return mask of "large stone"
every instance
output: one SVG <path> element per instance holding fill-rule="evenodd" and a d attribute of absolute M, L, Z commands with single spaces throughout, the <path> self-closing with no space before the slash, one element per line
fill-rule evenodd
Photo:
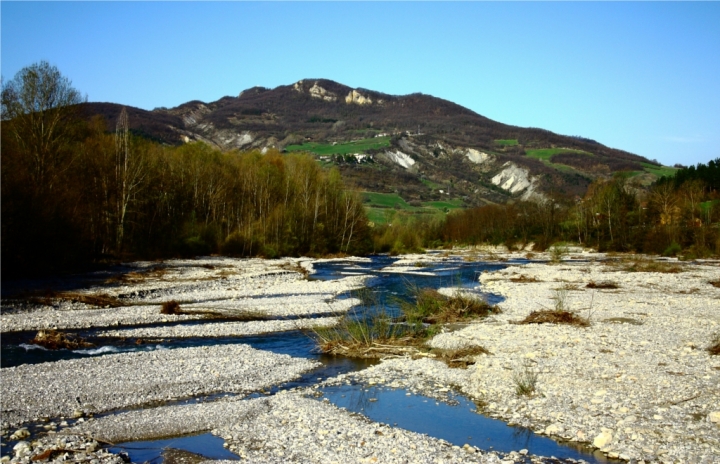
<path fill-rule="evenodd" d="M 710 413 L 709 413 L 708 417 L 709 421 L 715 423 L 720 424 L 720 411 L 715 411 Z"/>
<path fill-rule="evenodd" d="M 27 428 L 21 428 L 17 430 L 8 438 L 12 441 L 22 440 L 22 439 L 26 438 L 31 435 L 30 434 Z"/>
<path fill-rule="evenodd" d="M 612 434 L 608 432 L 603 431 L 595 437 L 593 441 L 593 445 L 598 448 L 603 448 L 607 446 L 612 440 Z"/>

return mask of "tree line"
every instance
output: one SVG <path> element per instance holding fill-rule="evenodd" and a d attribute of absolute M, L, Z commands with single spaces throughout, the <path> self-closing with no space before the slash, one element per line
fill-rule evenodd
<path fill-rule="evenodd" d="M 551 195 L 543 202 L 521 202 L 505 205 L 490 205 L 458 212 L 448 216 L 438 238 L 449 243 L 478 244 L 483 243 L 505 244 L 510 247 L 532 243 L 541 250 L 558 241 L 569 241 L 596 248 L 601 251 L 641 252 L 675 256 L 680 252 L 689 257 L 702 257 L 720 254 L 720 158 L 705 164 L 679 170 L 674 177 L 664 177 L 646 189 L 635 184 L 627 173 L 618 173 L 610 178 L 597 179 L 589 187 L 584 196 L 571 198 Z"/>
<path fill-rule="evenodd" d="M 176 147 L 167 146 L 132 135 L 125 110 L 118 118 L 114 132 L 107 132 L 107 123 L 98 117 L 88 122 L 78 116 L 78 105 L 84 99 L 54 67 L 45 62 L 22 69 L 2 90 L 2 264 L 4 277 L 69 271 L 98 262 L 140 258 L 144 259 L 217 253 L 239 256 L 323 255 L 336 253 L 363 254 L 371 249 L 368 222 L 359 197 L 345 188 L 337 170 L 323 170 L 311 156 L 296 154 L 282 155 L 277 152 L 222 152 L 200 142 Z"/>

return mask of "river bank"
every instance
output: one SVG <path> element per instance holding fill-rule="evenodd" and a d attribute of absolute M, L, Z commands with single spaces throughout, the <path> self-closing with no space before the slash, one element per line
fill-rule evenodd
<path fill-rule="evenodd" d="M 552 462 L 519 449 L 512 453 L 491 452 L 372 422 L 363 417 L 322 402 L 321 388 L 354 384 L 360 389 L 381 386 L 444 401 L 450 391 L 472 398 L 479 412 L 556 438 L 599 448 L 608 456 L 636 462 L 716 462 L 720 457 L 720 429 L 718 422 L 720 360 L 703 349 L 720 326 L 720 290 L 709 283 L 720 279 L 718 263 L 687 264 L 670 262 L 673 273 L 628 271 L 626 261 L 609 265 L 605 255 L 578 251 L 558 264 L 549 264 L 549 255 L 535 254 L 528 263 L 525 253 L 504 253 L 500 250 L 475 250 L 412 255 L 377 262 L 364 258 L 340 260 L 239 260 L 216 258 L 137 264 L 133 275 L 76 292 L 107 295 L 129 305 L 116 308 L 98 308 L 61 298 L 15 306 L 3 300 L 2 333 L 58 327 L 58 321 L 71 321 L 64 326 L 87 328 L 95 339 L 229 337 L 335 323 L 335 315 L 348 311 L 355 302 L 346 292 L 372 282 L 394 281 L 385 291 L 389 300 L 410 278 L 427 279 L 443 274 L 447 293 L 460 290 L 461 262 L 493 261 L 485 273 L 466 270 L 464 291 L 489 291 L 502 296 L 501 313 L 467 324 L 449 326 L 429 343 L 437 349 L 481 345 L 491 352 L 466 369 L 452 369 L 429 355 L 421 359 L 393 358 L 369 368 L 316 380 L 312 388 L 276 389 L 279 384 L 312 373 L 317 361 L 280 355 L 238 344 L 118 354 L 2 369 L 3 442 L 18 439 L 35 450 L 17 451 L 13 462 L 24 462 L 57 444 L 55 435 L 27 438 L 16 428 L 42 416 L 53 422 L 52 432 L 67 435 L 71 443 L 113 442 L 157 438 L 209 431 L 223 438 L 230 450 L 255 462 L 351 461 L 386 462 Z M 560 291 L 568 308 L 590 319 L 590 327 L 514 324 L 535 310 L 555 307 Z M 197 315 L 159 315 L 160 304 L 172 299 Z M 516 394 L 516 379 L 521 375 L 535 376 L 534 391 L 528 397 Z M 306 280 L 305 273 L 322 277 L 324 265 L 344 262 L 331 280 Z M 235 393 L 232 397 L 216 397 L 187 404 L 171 404 L 179 399 L 203 397 L 217 393 Z M 104 462 L 111 458 L 101 449 L 83 454 Z M 257 320 L 221 320 L 239 315 Z M 613 283 L 618 288 L 596 288 L 600 283 Z"/>

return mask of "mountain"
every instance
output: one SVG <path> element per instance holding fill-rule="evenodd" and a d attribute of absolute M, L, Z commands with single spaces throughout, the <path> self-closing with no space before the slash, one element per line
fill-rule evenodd
<path fill-rule="evenodd" d="M 517 127 L 493 121 L 455 103 L 421 93 L 397 96 L 360 88 L 356 89 L 325 79 L 304 79 L 293 84 L 274 88 L 254 87 L 242 92 L 236 97 L 224 97 L 214 102 L 191 101 L 174 108 L 158 108 L 152 111 L 127 107 L 131 130 L 137 134 L 167 144 L 175 145 L 200 140 L 223 150 L 276 149 L 283 151 L 308 151 L 316 154 L 320 162 L 338 165 L 347 183 L 362 191 L 397 194 L 407 202 L 454 201 L 453 205 L 477 205 L 521 199 L 539 199 L 549 194 L 582 195 L 594 178 L 628 170 L 641 182 L 649 183 L 667 170 L 653 161 L 624 151 L 610 148 L 590 139 L 559 135 L 543 129 Z M 111 131 L 123 106 L 109 103 L 88 103 L 83 105 L 86 115 L 103 115 Z"/>

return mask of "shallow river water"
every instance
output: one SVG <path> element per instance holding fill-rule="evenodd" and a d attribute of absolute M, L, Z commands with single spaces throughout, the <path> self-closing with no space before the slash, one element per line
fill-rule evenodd
<path fill-rule="evenodd" d="M 459 446 L 469 444 L 487 450 L 491 449 L 507 452 L 527 449 L 530 454 L 591 462 L 608 462 L 605 458 L 575 447 L 564 445 L 520 427 L 510 427 L 503 422 L 475 413 L 475 405 L 468 398 L 449 392 L 448 402 L 439 402 L 434 399 L 410 394 L 406 390 L 386 387 L 352 384 L 321 388 L 324 397 L 339 407 L 363 414 L 373 420 L 442 439 Z M 322 380 L 339 374 L 362 369 L 376 362 L 323 355 L 317 352 L 312 338 L 302 330 L 264 335 L 228 338 L 165 340 L 155 344 L 137 346 L 118 342 L 95 349 L 71 351 L 67 350 L 49 351 L 26 344 L 33 334 L 27 333 L 2 337 L 2 367 L 127 351 L 167 349 L 215 344 L 244 343 L 258 349 L 318 360 L 322 366 L 294 381 L 275 387 L 265 394 L 300 386 L 311 386 Z M 374 276 L 368 283 L 369 294 L 363 295 L 371 310 L 383 309 L 393 314 L 397 313 L 400 299 L 410 300 L 409 288 L 477 287 L 480 272 L 502 269 L 506 264 L 449 260 L 421 267 L 408 273 L 395 273 L 384 271 L 396 259 L 378 255 L 369 262 L 335 261 L 314 264 L 315 272 L 309 278 L 325 280 L 360 274 Z M 127 453 L 133 462 L 160 461 L 165 448 L 181 449 L 216 459 L 232 459 L 237 457 L 222 447 L 223 441 L 208 433 L 151 441 L 118 444 L 112 451 Z M 490 303 L 503 301 L 497 295 L 482 294 Z M 81 335 L 92 335 L 92 331 L 80 331 Z M 10 450 L 3 446 L 3 455 Z"/>

